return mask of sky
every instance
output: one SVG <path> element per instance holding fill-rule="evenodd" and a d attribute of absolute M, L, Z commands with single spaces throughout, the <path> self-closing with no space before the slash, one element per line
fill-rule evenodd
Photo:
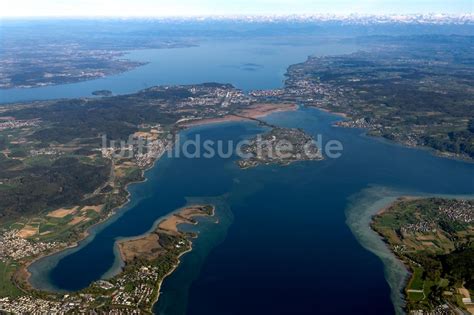
<path fill-rule="evenodd" d="M 323 14 L 327 13 L 334 14 L 347 14 L 351 13 L 368 14 L 401 14 L 424 13 L 469 14 L 473 14 L 474 0 L 0 0 L 0 17 L 49 17 L 53 16 L 70 17 L 127 16 L 133 17 L 142 16 L 191 16 L 214 15 L 258 15 Z"/>

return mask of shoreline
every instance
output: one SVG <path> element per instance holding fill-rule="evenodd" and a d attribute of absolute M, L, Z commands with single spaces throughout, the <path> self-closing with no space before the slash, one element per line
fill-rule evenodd
<path fill-rule="evenodd" d="M 121 205 L 117 206 L 111 210 L 107 216 L 86 229 L 80 239 L 66 247 L 57 250 L 47 254 L 39 256 L 27 263 L 18 270 L 15 275 L 25 272 L 25 276 L 19 278 L 27 285 L 28 289 L 50 292 L 50 290 L 37 287 L 31 284 L 30 280 L 32 275 L 29 268 L 40 260 L 60 254 L 69 250 L 79 249 L 87 239 L 93 235 L 93 230 L 100 227 L 101 225 L 106 224 L 118 216 L 123 209 L 132 201 L 129 186 L 133 184 L 138 184 L 146 182 L 148 179 L 145 175 L 147 171 L 155 167 L 158 162 L 166 152 L 165 150 L 161 155 L 154 160 L 148 167 L 142 170 L 142 180 L 127 183 L 124 188 L 127 193 L 127 200 Z M 253 115 L 248 118 L 240 116 L 230 115 L 226 117 L 197 120 L 193 123 L 180 125 L 186 130 L 201 126 L 237 121 L 244 121 L 265 117 L 274 113 L 293 111 L 297 111 L 299 107 L 295 104 L 286 104 L 282 108 L 281 104 L 277 106 L 273 106 L 269 109 L 263 110 L 257 106 L 249 110 Z M 19 289 L 27 294 L 22 288 Z M 106 272 L 106 274 L 110 273 L 110 270 Z M 57 291 L 55 290 L 51 292 L 59 292 Z M 176 141 L 173 145 L 176 145 Z"/>
<path fill-rule="evenodd" d="M 383 214 L 384 213 L 390 209 L 395 203 L 402 201 L 409 201 L 423 199 L 423 197 L 419 196 L 401 195 L 396 200 L 381 208 L 380 209 L 377 213 L 375 213 L 372 217 Z"/>
<path fill-rule="evenodd" d="M 212 218 L 216 217 L 217 208 L 214 203 L 204 204 L 197 202 L 188 202 L 186 205 L 175 210 L 168 214 L 157 219 L 150 230 L 139 236 L 125 238 L 118 240 L 114 243 L 114 248 L 117 248 L 123 263 L 118 274 L 110 278 L 99 279 L 93 282 L 86 288 L 76 291 L 60 291 L 53 292 L 49 299 L 60 300 L 62 295 L 77 294 L 81 295 L 81 292 L 89 294 L 91 289 L 97 288 L 99 280 L 110 281 L 115 284 L 119 295 L 124 293 L 122 287 L 117 287 L 117 281 L 128 281 L 130 273 L 139 272 L 143 267 L 148 266 L 155 268 L 160 268 L 161 264 L 160 262 L 173 260 L 168 272 L 163 275 L 158 272 L 156 276 L 157 281 L 154 285 L 148 284 L 150 291 L 145 291 L 148 296 L 148 302 L 144 304 L 130 305 L 147 313 L 151 313 L 159 299 L 163 282 L 169 276 L 180 266 L 182 257 L 193 250 L 193 240 L 198 238 L 198 233 L 182 230 L 180 225 L 197 225 L 204 221 L 197 221 L 196 218 L 201 217 L 209 218 L 213 223 L 217 223 Z M 36 291 L 43 296 L 49 291 L 41 290 Z M 107 297 L 112 298 L 116 294 L 108 292 Z M 164 243 L 158 241 L 163 237 Z M 27 296 L 33 292 L 26 291 Z M 124 247 L 119 245 L 124 243 Z M 160 250 L 155 251 L 156 247 Z M 93 303 L 94 299 L 89 302 Z"/>
<path fill-rule="evenodd" d="M 417 196 L 409 195 L 401 195 L 378 211 L 377 213 L 372 215 L 370 221 L 370 230 L 377 235 L 383 242 L 385 246 L 398 262 L 404 266 L 407 272 L 407 276 L 402 283 L 403 285 L 400 293 L 403 297 L 403 306 L 402 311 L 406 314 L 410 309 L 408 305 L 410 301 L 409 297 L 409 293 L 415 290 L 410 290 L 410 286 L 415 280 L 414 274 L 417 270 L 413 269 L 420 265 L 409 258 L 396 251 L 396 244 L 395 246 L 391 243 L 389 238 L 378 230 L 377 229 L 376 221 L 377 217 L 382 215 L 400 203 L 422 201 L 433 198 L 437 198 L 447 200 L 474 200 L 474 195 L 454 195 L 432 194 L 418 194 Z M 423 299 L 426 299 L 425 294 Z"/>
<path fill-rule="evenodd" d="M 159 226 L 177 214 L 189 221 L 182 222 L 178 221 L 174 222 L 175 227 L 178 234 L 184 233 L 179 228 L 180 225 L 198 225 L 199 221 L 192 222 L 190 221 L 197 217 L 204 217 L 213 218 L 216 214 L 216 206 L 211 204 L 212 209 L 210 214 L 202 213 L 196 213 L 185 215 L 181 213 L 194 208 L 205 207 L 204 205 L 194 204 L 188 204 L 156 220 L 150 230 L 139 236 L 120 239 L 116 241 L 114 245 L 118 250 L 123 266 L 119 274 L 121 273 L 126 265 L 127 258 L 125 257 L 124 250 L 121 244 L 125 244 L 128 242 L 139 240 L 145 238 L 154 232 L 163 228 Z M 161 288 L 165 279 L 175 272 L 181 263 L 181 258 L 185 255 L 193 250 L 193 242 L 189 240 L 189 248 L 180 253 L 176 257 L 177 261 L 169 271 L 160 279 L 155 287 L 156 291 L 156 295 L 147 311 L 152 312 L 153 308 L 158 301 L 161 294 Z M 199 237 L 197 236 L 192 239 Z"/>
<path fill-rule="evenodd" d="M 272 114 L 277 113 L 295 111 L 299 110 L 297 104 L 279 104 L 275 106 L 270 106 L 264 107 L 268 104 L 258 104 L 253 108 L 245 109 L 239 113 L 235 113 L 227 115 L 222 117 L 210 118 L 198 119 L 186 122 L 180 125 L 186 128 L 190 128 L 200 126 L 230 122 L 247 121 L 265 117 Z"/>
<path fill-rule="evenodd" d="M 398 203 L 403 201 L 418 200 L 424 198 L 420 196 L 400 195 L 399 197 L 385 205 L 385 206 L 379 209 L 379 211 L 371 215 L 369 226 L 370 230 L 378 236 L 385 245 L 386 247 L 399 263 L 403 265 L 406 271 L 405 279 L 400 279 L 400 285 L 399 289 L 402 289 L 397 293 L 401 295 L 403 304 L 400 305 L 401 309 L 397 309 L 397 304 L 392 301 L 394 305 L 396 313 L 401 311 L 404 315 L 406 312 L 406 293 L 405 291 L 407 287 L 412 280 L 413 270 L 390 248 L 389 244 L 384 236 L 375 230 L 372 225 L 375 217 L 382 214 L 387 212 L 392 206 Z M 393 290 L 392 286 L 387 278 L 386 279 L 389 284 L 392 290 Z M 381 259 L 385 269 L 386 267 L 385 262 Z"/>
<path fill-rule="evenodd" d="M 78 240 L 66 247 L 55 250 L 50 253 L 36 257 L 31 261 L 28 262 L 17 271 L 15 275 L 25 271 L 26 277 L 22 279 L 29 288 L 29 289 L 50 292 L 48 289 L 38 288 L 31 284 L 30 279 L 32 275 L 31 271 L 29 269 L 32 265 L 43 259 L 57 255 L 59 255 L 69 250 L 80 249 L 82 245 L 86 245 L 87 243 L 84 244 L 88 238 L 94 235 L 93 231 L 119 217 L 117 217 L 122 211 L 126 211 L 125 207 L 132 201 L 131 194 L 129 189 L 130 185 L 143 183 L 149 180 L 145 175 L 147 171 L 151 170 L 167 151 L 164 151 L 161 155 L 156 158 L 149 166 L 141 170 L 142 180 L 133 181 L 128 183 L 124 186 L 124 190 L 127 192 L 127 197 L 124 203 L 115 207 L 103 218 L 86 229 Z M 22 288 L 18 288 L 26 293 Z M 55 290 L 51 292 L 60 292 Z"/>
<path fill-rule="evenodd" d="M 161 280 L 156 288 L 157 289 L 157 293 L 156 297 L 153 301 L 149 310 L 151 312 L 158 301 L 161 294 L 161 290 L 164 280 L 174 273 L 181 263 L 181 258 L 186 254 L 192 252 L 193 248 L 193 244 L 191 241 L 190 247 L 189 249 L 181 253 L 177 258 L 178 262 L 177 263 Z M 215 217 L 215 214 L 216 208 L 213 204 L 213 209 L 212 214 L 208 217 Z M 198 224 L 197 222 L 196 225 Z"/>
<path fill-rule="evenodd" d="M 346 119 L 350 119 L 350 116 L 348 114 L 341 112 L 335 112 L 325 108 L 314 106 L 309 105 L 306 107 L 314 108 L 318 109 L 324 112 L 332 114 Z"/>
<path fill-rule="evenodd" d="M 346 219 L 346 223 L 359 244 L 365 249 L 375 255 L 382 262 L 383 266 L 384 278 L 387 282 L 390 289 L 390 298 L 394 308 L 395 314 L 399 315 L 404 314 L 403 309 L 404 300 L 402 294 L 402 289 L 409 274 L 405 267 L 393 254 L 388 248 L 386 244 L 370 226 L 370 222 L 372 221 L 372 217 L 383 209 L 388 207 L 400 197 L 407 193 L 393 191 L 384 187 L 371 187 L 362 191 L 351 197 L 345 211 Z"/>
<path fill-rule="evenodd" d="M 156 287 L 157 293 L 155 298 L 154 298 L 150 308 L 146 310 L 152 312 L 154 307 L 157 303 L 159 300 L 161 293 L 161 288 L 165 279 L 174 273 L 181 263 L 181 258 L 186 254 L 192 251 L 193 249 L 191 244 L 191 248 L 183 252 L 177 257 L 178 261 L 176 265 L 166 274 L 158 284 Z"/>
<path fill-rule="evenodd" d="M 351 197 L 345 212 L 346 216 L 346 223 L 360 245 L 373 254 L 382 262 L 384 269 L 384 277 L 390 288 L 390 295 L 395 310 L 395 314 L 399 315 L 406 314 L 405 309 L 405 289 L 410 280 L 411 272 L 410 268 L 391 250 L 386 241 L 381 235 L 372 228 L 371 224 L 375 216 L 388 210 L 392 205 L 402 200 L 415 200 L 432 197 L 458 199 L 474 199 L 474 195 L 458 195 L 426 194 L 422 193 L 397 191 L 384 187 L 378 187 L 374 186 L 366 189 L 356 194 Z"/>
<path fill-rule="evenodd" d="M 93 226 L 89 228 L 92 229 L 97 225 L 104 223 L 115 217 L 120 211 L 123 208 L 131 201 L 130 198 L 131 195 L 129 189 L 129 185 L 136 183 L 142 183 L 147 181 L 149 179 L 145 176 L 144 179 L 139 181 L 129 183 L 125 186 L 128 193 L 127 201 L 122 205 L 116 207 L 114 212 L 111 212 L 111 215 L 107 217 L 101 222 L 97 223 Z M 191 128 L 202 125 L 227 122 L 225 121 L 220 121 L 216 122 L 216 121 L 207 122 L 199 121 L 199 123 L 195 125 L 186 126 L 189 128 Z M 142 171 L 142 176 L 144 176 L 144 173 L 155 166 L 159 159 L 156 159 L 148 168 Z M 282 112 L 282 110 L 278 110 L 269 112 L 259 117 L 263 117 L 269 115 L 275 112 Z M 168 274 L 168 276 L 172 274 L 180 263 Z M 62 249 L 57 252 L 61 252 L 68 249 Z M 53 255 L 58 253 L 54 253 L 46 255 L 48 256 Z M 90 234 L 85 236 L 86 239 Z M 245 118 L 240 119 L 245 121 Z M 379 209 L 380 212 L 384 209 Z M 323 109 L 317 108 L 315 108 L 321 110 Z M 75 245 L 79 246 L 80 244 Z M 400 197 L 402 196 L 404 195 L 400 195 Z M 83 241 L 84 239 L 80 240 Z M 385 262 L 384 265 L 385 268 Z M 402 145 L 404 144 L 399 144 Z M 160 286 L 161 288 L 161 283 Z"/>
<path fill-rule="evenodd" d="M 30 90 L 43 88 L 79 84 L 85 82 L 105 79 L 126 73 L 151 64 L 153 62 L 146 60 L 141 60 L 130 58 L 130 55 L 137 51 L 148 50 L 177 49 L 175 48 L 188 48 L 199 47 L 199 44 L 193 43 L 175 43 L 170 46 L 166 45 L 149 48 L 151 47 L 133 48 L 119 49 L 117 55 L 110 58 L 113 61 L 121 60 L 132 63 L 135 63 L 126 69 L 118 70 L 115 68 L 110 68 L 108 73 L 104 75 L 98 75 L 86 77 L 78 77 L 69 82 L 53 83 L 55 82 L 39 83 L 35 85 L 17 85 L 6 87 L 0 87 L 0 91 L 19 90 Z M 94 95 L 92 96 L 88 95 L 80 98 L 97 97 Z M 8 103 L 4 103 L 0 101 L 0 104 L 10 104 Z"/>
<path fill-rule="evenodd" d="M 410 148 L 427 151 L 431 154 L 437 157 L 442 158 L 449 159 L 462 162 L 474 163 L 474 159 L 468 156 L 460 155 L 451 152 L 445 151 L 440 151 L 428 146 L 420 145 L 409 145 L 405 143 L 392 140 L 379 136 L 369 135 L 368 133 L 369 129 L 367 128 L 356 127 L 338 126 L 335 123 L 333 126 L 340 128 L 360 129 L 364 131 L 364 135 L 368 137 L 389 143 L 399 145 L 406 148 Z M 332 111 L 326 108 L 316 106 L 312 105 L 303 105 L 308 108 L 312 108 L 344 118 L 346 120 L 352 119 L 350 115 L 345 113 Z"/>
<path fill-rule="evenodd" d="M 141 170 L 142 179 L 125 184 L 124 190 L 127 192 L 127 198 L 124 203 L 115 207 L 103 218 L 86 229 L 81 235 L 80 239 L 67 246 L 37 257 L 26 263 L 15 272 L 14 277 L 20 280 L 25 285 L 16 285 L 22 292 L 28 295 L 30 290 L 43 292 L 47 292 L 59 294 L 66 292 L 66 291 L 49 288 L 36 287 L 31 281 L 32 272 L 30 270 L 31 266 L 43 259 L 47 259 L 56 255 L 61 255 L 69 250 L 80 249 L 82 245 L 87 245 L 89 238 L 94 235 L 94 230 L 99 228 L 117 218 L 117 215 L 120 215 L 122 211 L 129 211 L 125 208 L 132 200 L 132 195 L 129 188 L 133 184 L 141 184 L 149 180 L 145 173 L 155 167 L 159 161 L 167 151 L 166 150 L 145 168 Z M 162 280 L 157 288 L 158 294 L 151 308 L 157 303 L 160 293 L 159 291 L 165 278 L 172 274 L 180 264 L 180 258 L 185 254 L 193 250 L 191 245 L 191 248 L 185 251 L 178 256 L 178 262 L 174 267 Z M 122 273 L 125 264 L 122 255 L 118 249 L 121 264 L 117 272 L 113 272 L 112 277 Z M 197 125 L 193 125 L 187 126 L 178 132 L 200 126 L 215 123 L 212 121 L 202 121 Z M 277 108 L 277 109 L 262 113 L 259 117 L 263 117 L 271 114 L 275 112 L 288 111 L 288 109 Z M 157 218 L 156 225 L 164 218 Z M 212 216 L 215 216 L 215 207 L 213 207 Z M 168 217 L 177 211 L 174 211 L 167 215 Z M 13 279 L 13 283 L 17 284 L 19 282 Z M 293 110 L 298 110 L 295 104 Z M 172 146 L 177 145 L 175 141 Z M 104 274 L 110 273 L 110 270 Z M 69 255 L 66 252 L 65 256 Z M 243 117 L 241 120 L 245 120 Z"/>

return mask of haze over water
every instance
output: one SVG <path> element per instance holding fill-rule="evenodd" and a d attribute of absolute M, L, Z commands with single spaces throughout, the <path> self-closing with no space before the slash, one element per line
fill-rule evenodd
<path fill-rule="evenodd" d="M 243 90 L 280 88 L 287 68 L 291 64 L 302 62 L 310 55 L 344 54 L 356 51 L 358 47 L 352 44 L 345 44 L 321 39 L 309 41 L 303 38 L 288 40 L 267 39 L 263 40 L 241 40 L 237 41 L 227 40 L 209 40 L 201 42 L 198 47 L 163 49 L 153 49 L 132 51 L 123 58 L 149 63 L 130 71 L 100 79 L 69 84 L 26 89 L 17 88 L 5 90 L 0 89 L 0 102 L 5 103 L 21 101 L 84 97 L 92 97 L 91 93 L 98 90 L 107 89 L 116 94 L 133 93 L 151 86 L 162 85 L 197 84 L 207 82 L 231 83 Z"/>
<path fill-rule="evenodd" d="M 342 142 L 344 149 L 341 159 L 296 163 L 287 167 L 269 166 L 240 171 L 233 159 L 212 158 L 208 159 L 164 158 L 146 174 L 149 181 L 131 186 L 132 202 L 115 219 L 95 229 L 91 236 L 80 248 L 42 260 L 33 266 L 33 284 L 51 289 L 74 290 L 82 288 L 118 266 L 113 247 L 115 239 L 140 235 L 150 229 L 156 220 L 188 202 L 188 197 L 217 203 L 219 224 L 208 222 L 196 227 L 202 234 L 195 242 L 193 251 L 182 258 L 182 263 L 174 273 L 164 281 L 160 300 L 154 310 L 160 314 L 257 314 L 296 313 L 300 314 L 331 313 L 394 314 L 389 285 L 385 279 L 382 261 L 359 244 L 346 223 L 346 211 L 353 197 L 370 187 L 385 188 L 404 194 L 422 193 L 463 195 L 474 194 L 474 164 L 435 157 L 426 151 L 406 148 L 364 136 L 361 130 L 337 128 L 331 126 L 338 117 L 313 109 L 302 109 L 298 111 L 271 115 L 265 119 L 278 126 L 302 128 L 313 136 L 322 135 L 324 142 L 334 139 Z M 157 59 L 155 71 L 145 70 L 156 63 L 110 79 L 92 81 L 54 88 L 51 96 L 76 94 L 84 96 L 94 90 L 111 89 L 116 93 L 134 92 L 141 83 L 132 80 L 128 87 L 126 78 L 141 77 L 136 71 L 149 71 L 150 85 L 161 82 L 186 84 L 209 81 L 230 82 L 245 90 L 280 87 L 286 67 L 317 51 L 335 54 L 351 52 L 355 47 L 307 46 L 282 47 L 251 42 L 246 46 L 215 42 L 200 47 L 171 50 L 133 52 L 134 56 Z M 192 138 L 199 134 L 203 140 L 240 140 L 263 131 L 252 122 L 219 124 L 195 128 L 183 133 L 183 137 Z M 203 65 L 195 60 L 206 61 Z"/>

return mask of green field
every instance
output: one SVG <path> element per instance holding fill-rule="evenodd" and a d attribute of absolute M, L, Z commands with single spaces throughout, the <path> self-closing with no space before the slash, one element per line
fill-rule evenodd
<path fill-rule="evenodd" d="M 407 289 L 412 290 L 423 290 L 424 286 L 424 280 L 422 279 L 423 273 L 423 268 L 414 268 L 414 271 L 408 287 Z"/>
<path fill-rule="evenodd" d="M 16 265 L 0 261 L 0 296 L 3 297 L 16 297 L 22 295 L 22 293 L 17 287 L 13 285 L 12 281 L 10 280 L 12 275 L 16 268 Z"/>
<path fill-rule="evenodd" d="M 409 292 L 408 295 L 408 299 L 413 302 L 417 302 L 421 301 L 425 299 L 425 297 L 424 293 L 414 292 Z"/>
<path fill-rule="evenodd" d="M 403 261 L 409 266 L 413 273 L 405 291 L 407 300 L 407 310 L 432 310 L 443 301 L 449 302 L 462 308 L 465 307 L 460 299 L 458 288 L 465 287 L 472 290 L 474 283 L 473 268 L 474 256 L 473 231 L 472 224 L 463 222 L 462 219 L 454 220 L 439 209 L 455 209 L 467 218 L 471 213 L 472 201 L 434 198 L 424 198 L 426 199 L 399 200 L 383 213 L 375 216 L 372 223 L 372 228 L 382 235 Z M 413 225 L 418 223 L 426 226 L 425 230 L 419 230 Z"/>

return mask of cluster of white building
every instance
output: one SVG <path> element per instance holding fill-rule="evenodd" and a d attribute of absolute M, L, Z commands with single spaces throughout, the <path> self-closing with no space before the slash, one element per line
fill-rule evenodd
<path fill-rule="evenodd" d="M 274 97 L 283 95 L 285 92 L 285 90 L 283 89 L 275 89 L 271 90 L 255 90 L 250 92 L 249 95 L 255 97 Z"/>
<path fill-rule="evenodd" d="M 33 156 L 42 156 L 42 155 L 46 156 L 50 156 L 59 155 L 62 153 L 57 150 L 52 148 L 41 148 L 43 149 L 34 150 L 30 150 L 30 155 Z"/>
<path fill-rule="evenodd" d="M 157 159 L 163 155 L 169 148 L 172 143 L 166 139 L 159 139 L 152 141 L 147 141 L 146 148 L 146 153 L 139 153 L 135 154 L 135 158 L 138 166 L 141 168 L 145 168 L 153 163 Z"/>
<path fill-rule="evenodd" d="M 15 299 L 5 298 L 0 298 L 0 313 L 21 314 L 36 314 L 40 315 L 47 314 L 64 314 L 71 311 L 75 309 L 77 305 L 74 303 L 55 301 L 51 301 L 33 297 L 29 296 L 23 296 Z"/>
<path fill-rule="evenodd" d="M 107 292 L 92 294 L 84 294 L 57 296 L 50 299 L 39 298 L 27 295 L 14 298 L 6 297 L 0 299 L 0 314 L 6 313 L 15 314 L 64 314 L 68 313 L 73 314 L 95 314 L 100 313 L 100 308 L 107 305 L 107 314 L 142 314 L 142 307 L 151 305 L 159 274 L 157 267 L 149 266 L 144 266 L 131 273 L 125 273 L 120 277 L 112 281 L 100 280 L 92 285 Z"/>
<path fill-rule="evenodd" d="M 64 245 L 57 242 L 32 242 L 20 237 L 17 230 L 11 230 L 0 235 L 0 260 L 4 261 L 7 260 L 19 260 L 26 257 L 34 256 L 46 251 Z"/>
<path fill-rule="evenodd" d="M 146 305 L 151 303 L 156 284 L 159 275 L 157 267 L 147 266 L 143 266 L 135 272 L 130 274 L 126 274 L 122 277 L 118 279 L 115 286 L 117 289 L 113 294 L 112 301 L 112 305 L 122 305 L 130 307 L 137 307 L 140 305 Z M 134 285 L 132 289 L 126 287 L 131 284 Z"/>
<path fill-rule="evenodd" d="M 401 226 L 401 231 L 403 234 L 412 233 L 431 233 L 436 231 L 436 226 L 433 222 L 425 221 L 421 221 L 411 224 L 407 224 L 402 227 Z"/>
<path fill-rule="evenodd" d="M 439 206 L 439 211 L 445 215 L 449 219 L 453 221 L 461 222 L 470 224 L 474 222 L 474 202 L 466 200 L 461 200 L 459 201 L 453 202 L 443 206 Z"/>
<path fill-rule="evenodd" d="M 198 86 L 188 89 L 192 94 L 197 96 L 192 96 L 188 98 L 184 101 L 177 104 L 178 108 L 193 106 L 200 106 L 221 107 L 225 108 L 233 104 L 250 104 L 253 100 L 252 98 L 245 94 L 240 90 L 229 87 L 217 87 Z"/>
<path fill-rule="evenodd" d="M 0 122 L 0 131 L 6 130 L 9 129 L 14 129 L 19 128 L 36 126 L 40 123 L 40 119 L 22 120 L 16 120 L 12 119 L 4 122 Z"/>

